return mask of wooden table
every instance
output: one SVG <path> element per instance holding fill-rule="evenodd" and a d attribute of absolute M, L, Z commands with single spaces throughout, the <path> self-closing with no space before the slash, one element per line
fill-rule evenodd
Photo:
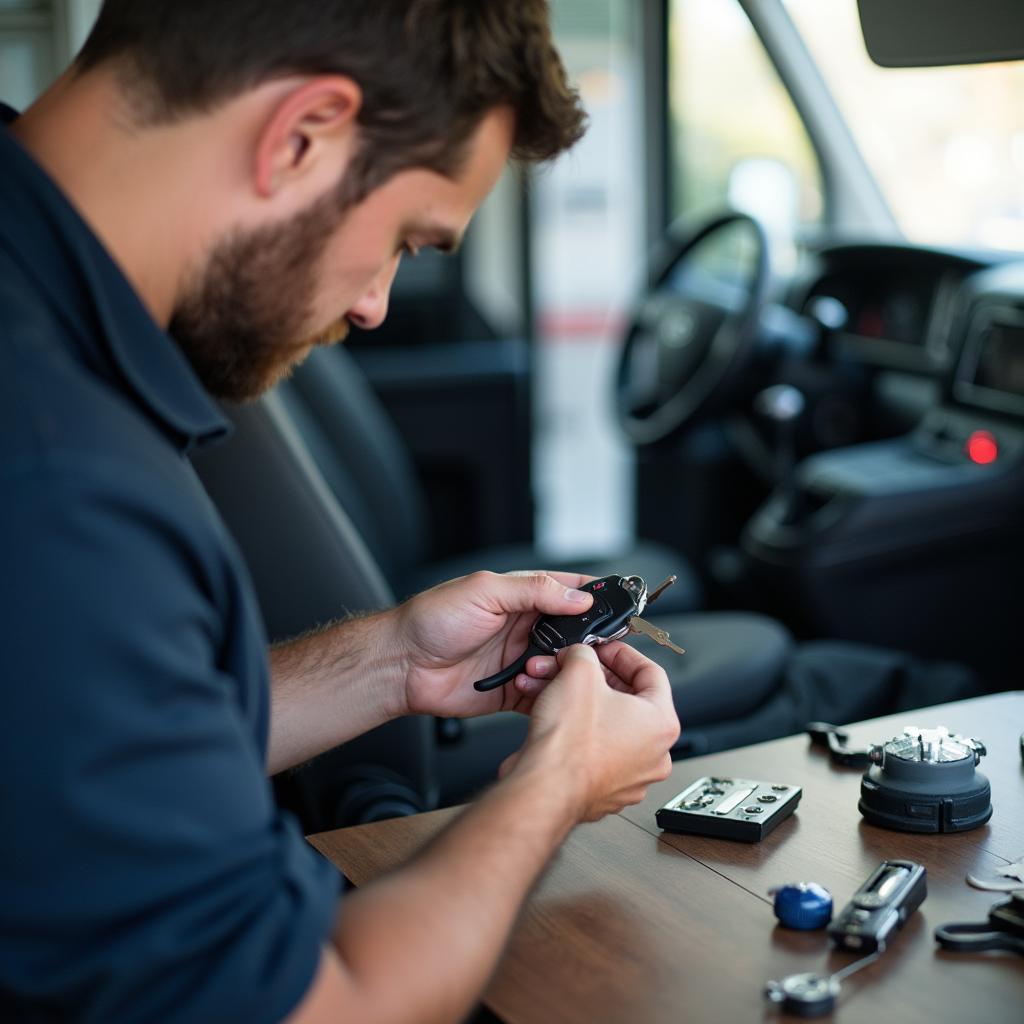
<path fill-rule="evenodd" d="M 964 882 L 968 870 L 987 873 L 1024 855 L 1024 775 L 1017 741 L 1024 727 L 1024 692 L 999 694 L 849 726 L 852 746 L 887 740 L 909 725 L 942 726 L 984 740 L 989 752 L 980 765 L 992 784 L 994 814 L 988 825 L 964 834 L 918 835 L 888 831 L 864 823 L 857 809 L 861 771 L 836 767 L 801 735 L 677 763 L 670 779 L 652 788 L 645 802 L 605 821 L 575 829 L 528 902 L 483 1001 L 507 1024 L 558 1022 L 727 1022 L 770 1019 L 776 1014 L 762 1000 L 765 980 L 799 972 L 835 970 L 855 959 L 850 953 L 831 953 L 825 932 L 793 932 L 776 926 L 767 889 L 787 881 L 818 881 L 832 892 L 838 910 L 882 858 L 905 858 L 923 863 L 928 872 L 928 898 L 880 960 L 847 980 L 833 1019 L 845 1021 L 948 1021 L 990 1024 L 1024 1021 L 1024 959 L 1006 953 L 952 954 L 939 951 L 931 935 L 940 923 L 986 919 L 989 906 L 1004 894 L 974 890 Z M 737 776 L 801 785 L 804 792 L 798 811 L 760 844 L 748 844 L 663 833 L 655 827 L 654 810 L 701 775 Z M 319 835 L 310 841 L 358 886 L 404 861 L 458 812 L 454 809 Z"/>

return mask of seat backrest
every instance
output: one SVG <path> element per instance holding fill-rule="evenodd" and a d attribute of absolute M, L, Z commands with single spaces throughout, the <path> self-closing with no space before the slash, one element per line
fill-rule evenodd
<path fill-rule="evenodd" d="M 329 488 L 350 518 L 386 577 L 391 581 L 399 580 L 424 560 L 428 546 L 428 509 L 410 455 L 391 419 L 352 356 L 340 345 L 316 350 L 277 391 Z"/>
<path fill-rule="evenodd" d="M 229 442 L 193 457 L 195 468 L 247 561 L 271 642 L 290 638 L 351 613 L 371 611 L 393 606 L 393 594 L 377 563 L 311 460 L 280 396 L 272 393 L 253 404 L 225 409 L 236 430 Z M 400 774 L 422 795 L 424 807 L 434 806 L 437 790 L 432 719 L 411 717 L 389 723 L 329 754 L 330 772 L 336 775 L 352 766 L 378 765 Z M 323 790 L 323 780 L 311 780 L 311 789 Z"/>

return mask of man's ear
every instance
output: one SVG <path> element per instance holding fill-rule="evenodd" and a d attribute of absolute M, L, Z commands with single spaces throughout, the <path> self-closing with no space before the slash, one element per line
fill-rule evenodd
<path fill-rule="evenodd" d="M 329 181 L 339 180 L 342 167 L 342 156 L 351 146 L 357 117 L 362 105 L 362 90 L 352 79 L 342 76 L 319 76 L 288 92 L 277 105 L 259 135 L 254 166 L 256 192 L 263 198 L 271 198 L 284 187 L 319 170 L 329 173 Z"/>

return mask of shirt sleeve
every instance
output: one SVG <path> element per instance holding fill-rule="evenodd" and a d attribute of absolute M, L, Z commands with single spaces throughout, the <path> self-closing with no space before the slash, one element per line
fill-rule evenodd
<path fill-rule="evenodd" d="M 294 822 L 276 810 L 256 738 L 239 702 L 239 680 L 217 666 L 229 638 L 218 600 L 224 585 L 181 514 L 181 495 L 160 475 L 76 456 L 74 464 L 8 470 L 0 481 L 0 602 L 5 638 L 0 737 L 0 1018 L 117 1022 L 280 1021 L 296 1007 L 309 988 L 335 916 L 339 875 L 307 845 Z"/>

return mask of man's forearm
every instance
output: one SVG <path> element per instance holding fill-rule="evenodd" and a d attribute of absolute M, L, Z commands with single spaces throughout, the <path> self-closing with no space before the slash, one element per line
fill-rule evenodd
<path fill-rule="evenodd" d="M 390 611 L 375 615 L 350 619 L 272 649 L 270 659 L 272 678 L 272 707 L 267 771 L 271 774 L 303 762 L 399 715 L 399 695 L 405 674 L 398 653 L 387 644 Z"/>
<path fill-rule="evenodd" d="M 567 788 L 556 783 L 536 758 L 535 763 L 522 767 L 486 794 L 407 867 L 345 898 L 335 943 L 345 972 L 363 999 L 359 1020 L 378 1022 L 461 1020 L 479 996 L 497 962 L 525 896 L 578 817 Z"/>

